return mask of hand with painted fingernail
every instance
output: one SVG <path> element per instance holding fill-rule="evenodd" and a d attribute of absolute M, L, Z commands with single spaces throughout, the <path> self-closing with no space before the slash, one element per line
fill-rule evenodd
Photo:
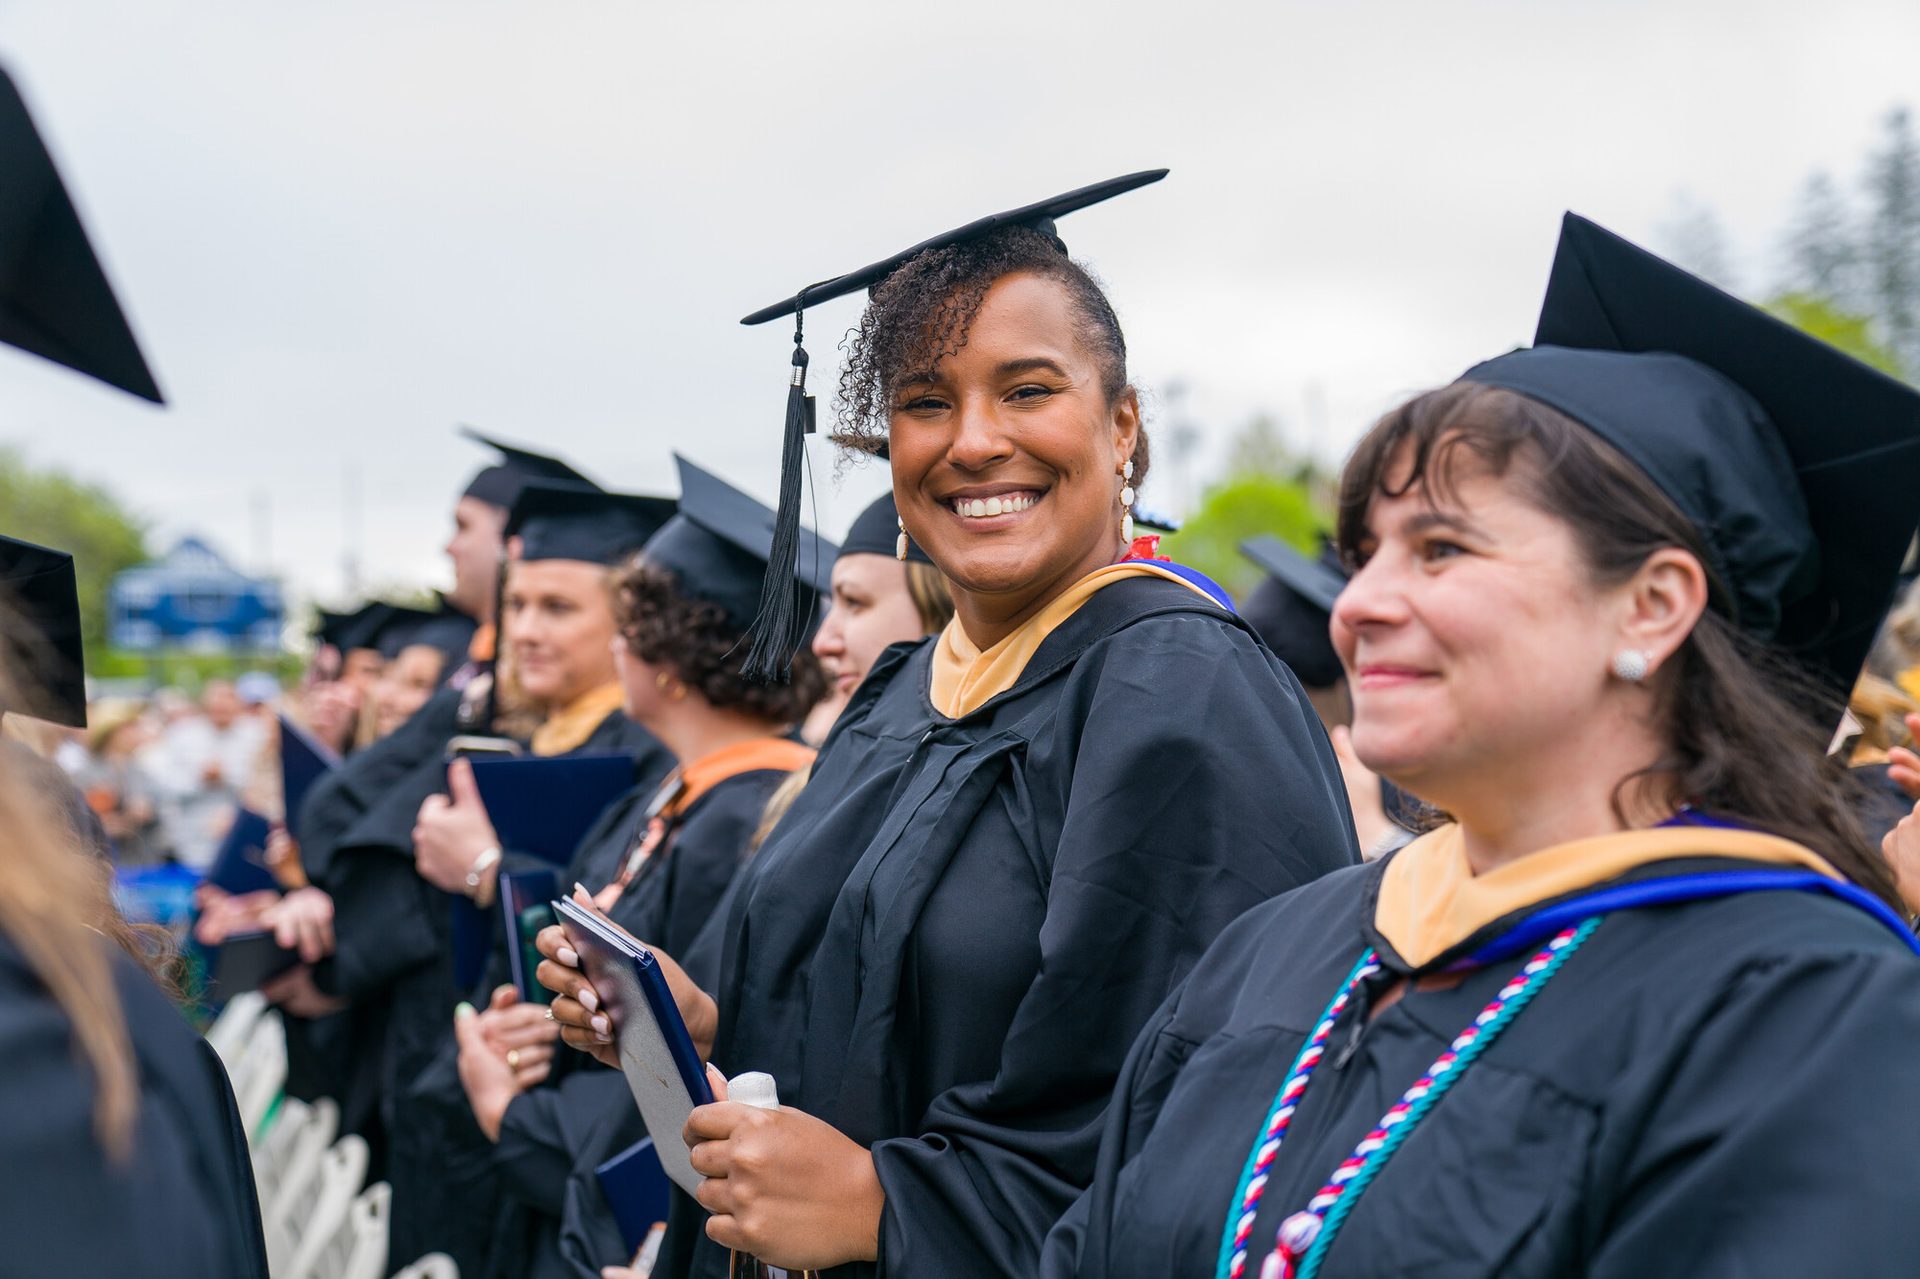
<path fill-rule="evenodd" d="M 562 924 L 541 930 L 535 944 L 543 959 L 536 971 L 536 979 L 556 996 L 550 1006 L 565 1044 L 590 1053 L 607 1065 L 619 1066 L 618 1055 L 612 1041 L 614 1028 L 603 1011 L 603 1001 L 579 966 L 579 958 Z M 697 1051 L 704 1057 L 711 1052 L 719 1014 L 714 999 L 691 980 L 682 968 L 666 952 L 649 947 L 682 1015 Z M 581 904 L 592 908 L 592 899 L 583 886 L 575 884 L 573 898 Z"/>

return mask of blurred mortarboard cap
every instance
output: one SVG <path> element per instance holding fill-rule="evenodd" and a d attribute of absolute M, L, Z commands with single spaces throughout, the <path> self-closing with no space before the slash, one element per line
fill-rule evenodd
<path fill-rule="evenodd" d="M 1715 601 L 1743 631 L 1771 643 L 1832 689 L 1836 716 L 1866 657 L 1920 516 L 1920 393 L 1572 213 L 1564 222 L 1533 347 L 1476 366 L 1463 380 L 1510 389 L 1541 401 L 1586 425 L 1637 465 L 1695 523 L 1713 571 L 1731 598 Z"/>
<path fill-rule="evenodd" d="M 1068 252 L 1055 227 L 1056 219 L 1165 178 L 1167 168 L 1138 172 L 1080 188 L 1015 209 L 989 215 L 853 271 L 807 286 L 790 298 L 742 317 L 742 324 L 755 325 L 790 316 L 795 320 L 794 346 L 782 443 L 781 483 L 769 563 L 745 672 L 751 678 L 784 679 L 807 627 L 792 609 L 795 602 L 791 586 L 798 540 L 804 436 L 813 430 L 812 398 L 804 391 L 808 356 L 802 344 L 803 315 L 806 307 L 874 287 L 897 269 L 922 254 L 983 237 L 1004 227 L 1025 226 L 1046 234 L 1063 255 Z"/>
<path fill-rule="evenodd" d="M 675 503 L 672 499 L 607 492 L 589 484 L 535 481 L 524 484 L 509 516 L 504 535 L 520 539 L 517 557 L 521 562 L 560 559 L 612 565 L 639 548 L 674 515 Z"/>
<path fill-rule="evenodd" d="M 760 608 L 775 528 L 775 511 L 685 458 L 676 455 L 682 488 L 678 512 L 645 546 L 646 561 L 673 571 L 683 594 L 720 606 L 729 622 L 744 631 L 752 625 Z M 802 528 L 796 565 L 785 585 L 796 613 L 810 629 L 819 596 L 829 593 L 831 568 L 839 550 L 812 530 Z"/>
<path fill-rule="evenodd" d="M 395 610 L 393 605 L 373 600 L 347 613 L 318 610 L 318 618 L 313 632 L 316 642 L 332 646 L 344 655 L 351 651 L 376 649 L 379 634 Z"/>
<path fill-rule="evenodd" d="M 896 504 L 890 490 L 868 505 L 856 518 L 839 547 L 839 555 L 872 554 L 896 557 L 902 535 Z M 906 559 L 914 562 L 932 563 L 924 550 L 909 538 L 906 543 Z"/>
<path fill-rule="evenodd" d="M 470 427 L 461 427 L 461 433 L 474 441 L 499 452 L 502 456 L 501 461 L 482 469 L 469 484 L 462 495 L 509 510 L 514 506 L 523 486 L 532 481 L 564 482 L 596 489 L 601 487 L 562 460 L 490 437 Z"/>
<path fill-rule="evenodd" d="M 83 373 L 157 404 L 164 402 L 52 160 L 11 77 L 0 68 L 0 247 L 0 340 Z"/>
<path fill-rule="evenodd" d="M 1275 537 L 1263 536 L 1241 543 L 1242 553 L 1269 575 L 1249 593 L 1239 609 L 1242 617 L 1252 625 L 1273 652 L 1292 669 L 1303 685 L 1312 688 L 1329 688 L 1343 678 L 1343 671 L 1329 633 L 1330 612 L 1347 579 L 1325 552 L 1318 559 L 1308 557 Z"/>
<path fill-rule="evenodd" d="M 0 712 L 12 711 L 72 727 L 87 726 L 81 623 L 72 555 L 0 535 Z"/>
<path fill-rule="evenodd" d="M 442 597 L 440 606 L 433 610 L 402 606 L 388 606 L 388 614 L 377 630 L 373 646 L 390 661 L 409 647 L 426 646 L 439 650 L 450 663 L 457 664 L 464 657 L 476 627 L 474 620 L 447 605 Z"/>

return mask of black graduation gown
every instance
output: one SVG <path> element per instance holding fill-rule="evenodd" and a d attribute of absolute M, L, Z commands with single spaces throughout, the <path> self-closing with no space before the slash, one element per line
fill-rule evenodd
<path fill-rule="evenodd" d="M 469 1205 L 468 1184 L 486 1178 L 490 1151 L 474 1145 L 413 1102 L 413 1087 L 451 1034 L 452 1008 L 471 993 L 455 985 L 450 944 L 450 896 L 420 879 L 412 864 L 411 835 L 420 804 L 428 795 L 444 792 L 445 763 L 434 755 L 376 801 L 337 846 L 326 887 L 335 896 L 337 949 L 315 973 L 327 988 L 354 1001 L 385 998 L 388 1002 L 386 1035 L 381 1050 L 381 1101 L 388 1140 L 388 1179 L 393 1188 L 390 1255 L 398 1266 L 436 1249 L 452 1254 L 464 1273 L 478 1271 L 485 1244 L 485 1218 Z M 609 714 L 571 754 L 622 752 L 635 756 L 637 772 L 659 774 L 666 768 L 665 751 L 651 735 L 617 711 Z"/>
<path fill-rule="evenodd" d="M 714 1061 L 730 1074 L 759 1069 L 775 1075 L 782 1099 L 870 1147 L 888 1200 L 880 1229 L 880 1272 L 902 1275 L 1030 1275 L 1045 1233 L 1091 1176 L 1099 1127 L 1115 1075 L 1137 1030 L 1222 928 L 1249 906 L 1358 859 L 1343 783 L 1325 734 L 1296 680 L 1241 622 L 1178 582 L 1140 576 L 1101 589 L 1042 643 L 1014 687 L 957 721 L 939 716 L 928 701 L 931 641 L 884 653 L 829 736 L 807 787 L 753 862 L 728 924 Z M 662 1274 L 724 1275 L 726 1258 L 680 1198 Z"/>
<path fill-rule="evenodd" d="M 1357 1203 L 1325 1256 L 1325 1276 L 1591 1277 L 1800 1275 L 1911 1276 L 1920 1255 L 1920 1216 L 1911 1203 L 1920 1115 L 1908 1063 L 1920 1038 L 1920 964 L 1895 932 L 1855 905 L 1801 892 L 1772 890 L 1612 913 L 1418 1125 Z M 1239 1175 L 1276 1094 L 1305 1038 L 1367 945 L 1380 946 L 1390 970 L 1405 968 L 1370 928 L 1383 863 L 1328 878 L 1252 911 L 1224 935 L 1141 1034 L 1120 1080 L 1093 1186 L 1048 1240 L 1045 1279 L 1211 1279 Z M 1256 1277 L 1281 1221 L 1304 1206 L 1361 1139 L 1536 949 L 1473 970 L 1456 988 L 1413 991 L 1366 1022 L 1374 984 L 1345 1011 L 1291 1121 L 1254 1224 L 1247 1275 Z M 1645 867 L 1625 879 L 1751 865 L 1718 859 Z M 1506 920 L 1426 966 L 1435 972 L 1513 924 Z"/>
<path fill-rule="evenodd" d="M 563 1049 L 556 1061 L 567 1069 L 512 1101 L 503 1118 L 494 1158 L 508 1196 L 488 1273 L 504 1279 L 538 1279 L 570 1273 L 558 1250 L 569 1178 L 588 1149 L 598 1154 L 586 1171 L 646 1135 L 623 1074 L 600 1066 L 591 1057 Z M 778 770 L 753 770 L 717 782 L 670 824 L 659 846 L 609 915 L 635 936 L 674 956 L 686 949 L 705 926 L 740 867 L 768 800 L 788 774 Z M 596 1239 L 588 1255 L 605 1256 L 605 1264 L 629 1260 L 596 1183 L 574 1211 L 587 1214 L 572 1227 Z M 595 889 L 612 879 L 633 843 L 631 836 L 610 858 L 593 858 L 594 877 L 578 877 Z"/>
<path fill-rule="evenodd" d="M 444 686 L 392 734 L 354 753 L 314 784 L 299 813 L 301 860 L 312 883 L 328 888 L 335 849 L 373 805 L 428 762 L 441 759 L 446 743 L 459 731 L 457 722 L 462 693 Z M 287 1094 L 309 1101 L 330 1096 L 339 1105 L 342 1131 L 356 1133 L 369 1140 L 371 1181 L 385 1177 L 385 1136 L 381 1113 L 381 1054 L 386 1034 L 388 1001 L 382 992 L 362 994 L 350 1008 L 330 1016 L 310 1020 L 283 1013 L 289 1053 Z M 329 989 L 335 984 L 329 967 L 319 980 Z"/>
<path fill-rule="evenodd" d="M 0 1277 L 153 1275 L 200 1279 L 266 1279 L 264 1239 L 245 1137 L 224 1069 L 210 1047 L 130 960 L 114 955 L 116 984 L 139 1072 L 140 1102 L 127 1162 L 111 1162 L 93 1135 L 95 1077 L 79 1065 L 71 1024 L 9 939 L 0 934 L 0 1063 L 4 1063 L 5 1086 L 0 1088 L 0 1165 L 8 1169 L 0 1193 Z"/>

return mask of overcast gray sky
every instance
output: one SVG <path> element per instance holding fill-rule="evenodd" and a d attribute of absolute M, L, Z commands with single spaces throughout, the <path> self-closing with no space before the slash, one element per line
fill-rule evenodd
<path fill-rule="evenodd" d="M 1798 186 L 1818 166 L 1850 179 L 1890 106 L 1920 99 L 1920 5 L 1908 0 L 1452 0 L 1238 3 L 696 4 L 233 0 L 0 0 L 0 48 L 50 141 L 170 403 L 162 411 L 10 350 L 0 350 L 0 439 L 110 487 L 155 521 L 160 542 L 191 530 L 251 564 L 256 494 L 271 504 L 271 563 L 298 593 L 340 599 L 348 469 L 358 472 L 365 574 L 374 584 L 439 584 L 449 498 L 484 457 L 451 434 L 458 421 L 553 448 L 610 486 L 671 492 L 674 448 L 767 497 L 773 493 L 789 331 L 737 325 L 744 312 L 982 214 L 1136 168 L 1171 166 L 1167 182 L 1063 222 L 1063 236 L 1111 284 L 1143 390 L 1187 386 L 1184 413 L 1210 429 L 1193 471 L 1203 477 L 1247 418 L 1268 410 L 1331 462 L 1393 401 L 1527 339 L 1563 208 L 1653 245 L 1684 195 L 1719 214 L 1751 280 L 1764 281 Z M 837 532 L 884 478 L 867 468 L 835 485 L 826 454 L 815 457 L 824 525 Z M 837 370 L 832 340 L 857 318 L 849 300 L 810 316 L 814 390 L 826 398 Z"/>

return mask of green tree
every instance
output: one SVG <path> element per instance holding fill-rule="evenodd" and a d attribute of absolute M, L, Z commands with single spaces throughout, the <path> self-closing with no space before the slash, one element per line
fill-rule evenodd
<path fill-rule="evenodd" d="M 1262 572 L 1239 552 L 1240 543 L 1261 533 L 1277 537 L 1310 554 L 1317 553 L 1317 535 L 1330 524 L 1327 513 L 1316 503 L 1311 486 L 1302 480 L 1260 473 L 1237 473 L 1208 491 L 1196 513 L 1186 521 L 1180 532 L 1164 539 L 1161 552 L 1208 575 L 1239 598 L 1258 583 Z"/>
<path fill-rule="evenodd" d="M 122 505 L 109 491 L 56 469 L 31 466 L 16 448 L 0 447 L 0 533 L 73 553 L 84 632 L 87 670 L 98 673 L 106 657 L 108 584 L 116 573 L 148 560 L 145 521 Z"/>
<path fill-rule="evenodd" d="M 1848 311 L 1826 297 L 1808 292 L 1787 292 L 1767 302 L 1765 309 L 1777 317 L 1865 363 L 1895 377 L 1905 377 L 1901 359 L 1890 346 L 1876 337 L 1873 322 L 1869 317 Z"/>
<path fill-rule="evenodd" d="M 1784 250 L 1788 265 L 1786 289 L 1796 294 L 1813 294 L 1849 309 L 1861 309 L 1861 249 L 1852 211 L 1832 178 L 1824 172 L 1814 172 L 1803 185 L 1796 210 L 1785 237 Z"/>

